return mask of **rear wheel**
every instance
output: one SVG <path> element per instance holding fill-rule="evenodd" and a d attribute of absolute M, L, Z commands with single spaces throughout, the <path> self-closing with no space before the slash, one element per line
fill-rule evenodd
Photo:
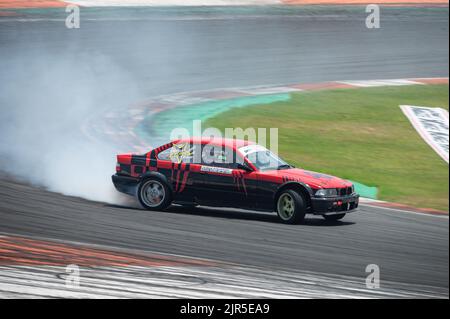
<path fill-rule="evenodd" d="M 284 223 L 293 224 L 301 223 L 304 219 L 306 213 L 306 209 L 305 200 L 302 195 L 293 190 L 285 190 L 279 195 L 277 202 L 277 213 L 279 217 Z"/>
<path fill-rule="evenodd" d="M 138 191 L 138 197 L 139 201 L 143 207 L 149 210 L 161 210 L 167 208 L 171 204 L 172 200 L 172 195 L 170 190 L 166 183 L 160 179 L 155 177 L 150 178 L 146 179 L 140 184 Z"/>
<path fill-rule="evenodd" d="M 341 219 L 347 214 L 345 213 L 341 213 L 343 214 L 327 215 L 323 215 L 324 219 L 328 221 L 336 221 Z"/>

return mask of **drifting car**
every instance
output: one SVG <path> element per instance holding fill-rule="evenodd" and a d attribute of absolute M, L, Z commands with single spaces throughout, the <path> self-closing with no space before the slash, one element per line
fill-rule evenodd
<path fill-rule="evenodd" d="M 189 138 L 172 141 L 141 155 L 131 154 L 117 154 L 116 172 L 112 177 L 113 183 L 118 191 L 137 197 L 141 205 L 148 210 L 163 210 L 173 203 L 188 206 L 200 205 L 239 208 L 273 212 L 275 210 L 283 222 L 292 224 L 302 222 L 307 214 L 321 215 L 327 220 L 338 220 L 358 208 L 359 197 L 351 182 L 332 176 L 293 167 L 266 148 L 250 141 L 233 139 Z"/>

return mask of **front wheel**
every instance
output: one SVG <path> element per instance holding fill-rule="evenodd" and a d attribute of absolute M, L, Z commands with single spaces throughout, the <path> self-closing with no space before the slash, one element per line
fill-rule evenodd
<path fill-rule="evenodd" d="M 340 214 L 330 215 L 323 215 L 323 216 L 326 221 L 337 221 L 343 218 L 346 214 L 344 213 Z"/>
<path fill-rule="evenodd" d="M 306 212 L 305 200 L 302 195 L 293 190 L 285 190 L 279 195 L 277 202 L 277 213 L 280 218 L 284 223 L 293 224 L 301 223 L 304 219 Z"/>
<path fill-rule="evenodd" d="M 169 188 L 165 182 L 158 178 L 151 177 L 142 181 L 139 187 L 137 195 L 139 201 L 143 207 L 149 210 L 161 210 L 167 208 L 171 204 L 172 200 L 171 192 Z"/>

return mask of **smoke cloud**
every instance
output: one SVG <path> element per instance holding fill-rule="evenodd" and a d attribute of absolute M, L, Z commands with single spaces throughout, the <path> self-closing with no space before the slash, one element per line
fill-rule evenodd
<path fill-rule="evenodd" d="M 114 173 L 117 149 L 117 145 L 92 140 L 82 133 L 81 128 L 89 117 L 100 117 L 107 110 L 119 107 L 125 108 L 132 98 L 138 95 L 133 88 L 133 81 L 127 72 L 119 67 L 107 57 L 98 53 L 78 53 L 67 50 L 41 50 L 37 52 L 28 53 L 29 58 L 24 64 L 23 52 L 14 52 L 3 61 L 1 66 L 4 71 L 0 92 L 1 117 L 0 124 L 0 157 L 1 169 L 26 181 L 53 191 L 100 201 L 117 202 L 120 196 L 114 189 L 110 177 Z"/>

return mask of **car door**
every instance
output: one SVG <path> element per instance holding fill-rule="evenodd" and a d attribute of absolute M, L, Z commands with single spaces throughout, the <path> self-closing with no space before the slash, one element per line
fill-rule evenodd
<path fill-rule="evenodd" d="M 230 148 L 226 147 L 214 148 L 214 150 L 202 146 L 202 161 L 200 171 L 202 180 L 201 185 L 201 192 L 198 196 L 200 201 L 206 205 L 237 207 L 252 207 L 254 203 L 252 200 L 252 195 L 257 182 L 253 172 L 249 172 L 245 170 L 238 168 L 236 158 L 236 153 Z"/>

